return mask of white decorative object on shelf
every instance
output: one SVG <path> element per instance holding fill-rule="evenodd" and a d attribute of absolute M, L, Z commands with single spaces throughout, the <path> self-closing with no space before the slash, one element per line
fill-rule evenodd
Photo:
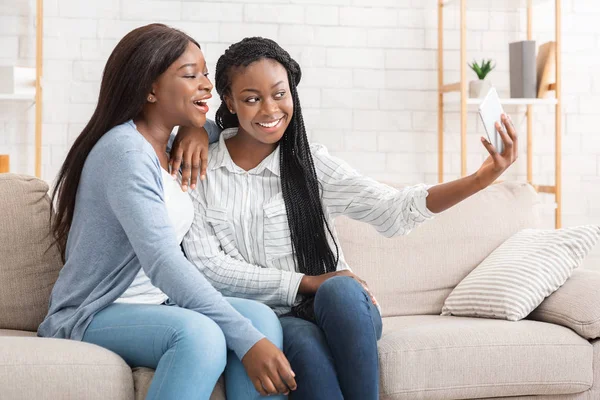
<path fill-rule="evenodd" d="M 489 80 L 484 80 L 478 79 L 480 80 L 473 80 L 469 82 L 469 97 L 474 98 L 479 98 L 483 99 L 493 85 Z"/>
<path fill-rule="evenodd" d="M 495 63 L 490 59 L 482 59 L 480 63 L 474 60 L 469 66 L 477 76 L 479 80 L 474 80 L 469 83 L 469 97 L 474 98 L 481 98 L 485 97 L 493 85 L 490 81 L 486 79 L 489 74 L 495 67 Z"/>
<path fill-rule="evenodd" d="M 499 102 L 503 105 L 555 105 L 557 102 L 556 98 L 539 99 L 537 98 L 501 98 Z M 479 98 L 470 98 L 466 101 L 468 105 L 479 105 L 483 99 Z"/>
<path fill-rule="evenodd" d="M 16 95 L 16 97 L 22 96 L 32 98 L 35 96 L 36 71 L 35 68 L 11 66 L 0 66 L 0 95 Z"/>
<path fill-rule="evenodd" d="M 525 8 L 529 5 L 534 6 L 550 1 L 548 0 L 466 0 L 467 7 L 472 10 L 482 10 L 493 11 L 506 10 L 513 11 L 519 8 Z M 446 6 L 460 4 L 460 0 L 442 0 L 443 5 Z"/>
<path fill-rule="evenodd" d="M 499 102 L 503 105 L 522 106 L 531 105 L 544 106 L 551 106 L 557 104 L 557 99 L 552 97 L 542 99 L 538 98 L 515 98 L 501 97 Z M 460 103 L 460 96 L 445 96 L 444 100 L 444 104 L 453 104 Z M 467 105 L 478 105 L 482 102 L 483 98 L 473 98 L 469 97 L 467 100 Z"/>

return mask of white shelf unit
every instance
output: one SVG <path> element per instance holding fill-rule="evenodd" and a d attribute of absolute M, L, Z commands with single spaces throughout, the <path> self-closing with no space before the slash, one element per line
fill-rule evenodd
<path fill-rule="evenodd" d="M 35 94 L 30 94 L 24 93 L 26 94 L 15 93 L 17 94 L 0 94 L 0 101 L 28 101 L 35 102 L 36 98 Z"/>
<path fill-rule="evenodd" d="M 35 93 L 0 94 L 0 101 L 30 101 L 35 104 L 35 174 L 39 179 L 41 176 L 42 141 L 42 103 L 43 49 L 43 0 L 36 0 L 36 21 L 35 25 L 36 33 L 36 72 Z M 0 155 L 0 173 L 5 173 L 10 172 L 9 163 L 9 155 Z"/>
<path fill-rule="evenodd" d="M 544 99 L 536 98 L 501 98 L 500 101 L 502 105 L 519 106 L 525 106 L 529 105 L 536 106 L 549 106 L 556 105 L 558 101 L 554 98 L 542 98 Z M 458 104 L 462 100 L 458 96 L 454 98 L 445 98 L 444 101 L 445 104 Z M 467 105 L 479 105 L 483 100 L 482 98 L 467 98 Z"/>
<path fill-rule="evenodd" d="M 509 98 L 503 98 L 499 101 L 504 105 L 557 105 L 557 99 L 552 98 L 550 99 L 526 98 L 521 99 Z M 482 99 L 470 98 L 466 100 L 468 105 L 479 105 L 482 101 Z"/>
<path fill-rule="evenodd" d="M 533 6 L 550 1 L 552 0 L 466 0 L 466 4 L 469 9 L 479 10 L 483 9 L 488 10 L 511 10 Z M 442 4 L 445 6 L 455 5 L 460 5 L 461 0 L 442 0 Z"/>
<path fill-rule="evenodd" d="M 532 23 L 533 9 L 536 5 L 548 2 L 552 0 L 438 0 L 438 182 L 444 182 L 444 107 L 448 104 L 460 104 L 461 158 L 461 176 L 467 176 L 467 115 L 470 106 L 477 105 L 483 100 L 468 98 L 467 89 L 467 76 L 466 37 L 467 33 L 466 20 L 466 9 L 504 10 L 527 9 L 527 40 L 532 40 Z M 527 180 L 539 193 L 555 194 L 555 228 L 561 228 L 562 198 L 562 179 L 561 175 L 562 163 L 562 132 L 561 33 L 562 26 L 561 13 L 561 0 L 554 0 L 555 6 L 555 41 L 556 45 L 555 58 L 555 83 L 549 86 L 549 91 L 554 91 L 555 96 L 551 98 L 516 99 L 508 98 L 500 99 L 503 105 L 522 105 L 527 107 Z M 555 107 L 555 185 L 534 185 L 533 180 L 533 107 L 537 105 L 547 105 Z M 450 7 L 458 7 L 460 16 L 460 82 L 444 83 L 444 9 Z M 457 97 L 448 95 L 454 92 L 459 93 Z"/>

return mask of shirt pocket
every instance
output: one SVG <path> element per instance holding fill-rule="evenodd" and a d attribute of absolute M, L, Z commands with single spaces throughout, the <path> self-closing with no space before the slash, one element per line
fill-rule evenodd
<path fill-rule="evenodd" d="M 241 256 L 237 248 L 234 233 L 233 225 L 228 216 L 228 212 L 226 208 L 218 207 L 208 207 L 206 211 L 206 222 L 213 228 L 214 234 L 218 240 L 225 254 L 240 260 Z"/>
<path fill-rule="evenodd" d="M 263 206 L 264 214 L 264 231 L 265 253 L 268 264 L 277 264 L 285 259 L 293 265 L 293 253 L 290 233 L 285 205 L 285 202 L 280 194 Z"/>

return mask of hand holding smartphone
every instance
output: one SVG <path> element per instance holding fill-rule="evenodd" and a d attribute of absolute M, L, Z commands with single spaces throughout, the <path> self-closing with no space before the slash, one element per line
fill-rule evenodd
<path fill-rule="evenodd" d="M 500 122 L 505 130 L 507 129 L 502 123 L 501 117 L 504 112 L 498 95 L 496 89 L 492 87 L 480 105 L 478 111 L 487 135 L 488 140 L 496 149 L 501 155 L 504 150 L 504 143 L 495 126 L 496 122 Z"/>

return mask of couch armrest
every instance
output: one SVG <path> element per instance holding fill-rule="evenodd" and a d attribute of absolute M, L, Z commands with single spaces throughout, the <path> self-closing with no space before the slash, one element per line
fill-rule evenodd
<path fill-rule="evenodd" d="M 593 339 L 600 337 L 600 271 L 585 269 L 576 269 L 566 283 L 542 302 L 527 318 L 560 325 L 570 328 L 584 338 Z"/>

